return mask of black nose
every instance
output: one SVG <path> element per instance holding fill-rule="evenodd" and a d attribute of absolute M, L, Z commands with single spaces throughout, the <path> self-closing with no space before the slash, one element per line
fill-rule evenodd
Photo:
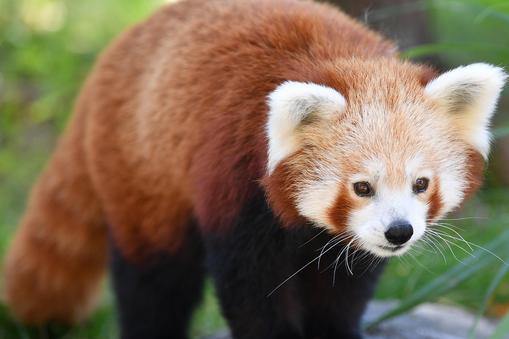
<path fill-rule="evenodd" d="M 397 245 L 401 245 L 405 243 L 412 237 L 413 233 L 413 229 L 411 224 L 404 220 L 396 220 L 390 224 L 388 229 L 385 233 L 386 239 L 392 244 Z"/>

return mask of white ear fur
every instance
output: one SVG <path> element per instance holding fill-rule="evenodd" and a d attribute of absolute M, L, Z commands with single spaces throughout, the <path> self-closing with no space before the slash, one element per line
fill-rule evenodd
<path fill-rule="evenodd" d="M 273 171 L 278 163 L 285 158 L 299 149 L 300 145 L 297 130 L 302 121 L 312 114 L 316 114 L 318 117 L 327 118 L 335 115 L 343 110 L 345 106 L 345 99 L 341 94 L 332 88 L 311 83 L 307 83 L 287 81 L 277 87 L 268 97 L 268 103 L 269 107 L 268 118 L 266 129 L 268 137 L 268 170 L 269 174 Z"/>
<path fill-rule="evenodd" d="M 502 68 L 483 63 L 477 63 L 466 66 L 459 67 L 445 73 L 430 82 L 425 89 L 425 93 L 435 100 L 448 112 L 453 115 L 454 122 L 465 141 L 474 147 L 486 159 L 489 152 L 491 135 L 489 129 L 490 121 L 496 108 L 497 100 L 506 80 L 507 76 Z"/>

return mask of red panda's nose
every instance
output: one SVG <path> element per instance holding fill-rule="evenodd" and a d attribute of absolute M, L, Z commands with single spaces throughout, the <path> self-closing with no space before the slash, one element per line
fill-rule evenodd
<path fill-rule="evenodd" d="M 408 241 L 412 237 L 413 233 L 413 228 L 411 224 L 404 220 L 397 220 L 392 222 L 389 226 L 388 230 L 385 232 L 385 236 L 388 241 L 392 244 L 397 245 L 402 245 Z"/>

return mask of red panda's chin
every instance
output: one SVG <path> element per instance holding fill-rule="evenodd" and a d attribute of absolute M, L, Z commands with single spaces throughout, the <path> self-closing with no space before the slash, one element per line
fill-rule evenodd
<path fill-rule="evenodd" d="M 379 257 L 385 257 L 383 258 L 389 257 L 400 256 L 404 254 L 413 247 L 414 241 L 401 245 L 379 244 L 372 244 L 364 242 L 359 247 L 366 251 Z"/>
<path fill-rule="evenodd" d="M 405 244 L 407 245 L 395 246 L 390 247 L 388 246 L 378 246 L 377 245 L 376 250 L 371 250 L 372 253 L 378 256 L 383 257 L 387 257 L 398 256 L 402 255 L 408 251 L 412 246 L 411 244 Z"/>

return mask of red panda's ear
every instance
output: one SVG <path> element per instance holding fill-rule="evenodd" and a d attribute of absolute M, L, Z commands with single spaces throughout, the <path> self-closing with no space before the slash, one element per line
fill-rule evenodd
<path fill-rule="evenodd" d="M 424 92 L 435 101 L 442 110 L 451 115 L 454 126 L 462 139 L 475 149 L 486 159 L 489 152 L 491 138 L 489 129 L 490 121 L 496 108 L 497 101 L 506 79 L 506 75 L 502 68 L 482 63 L 478 63 L 456 68 L 441 75 L 427 84 Z"/>
<path fill-rule="evenodd" d="M 335 116 L 344 110 L 345 106 L 345 99 L 339 92 L 332 88 L 316 84 L 290 81 L 287 81 L 276 88 L 268 97 L 268 104 L 269 108 L 268 117 L 266 128 L 268 139 L 268 170 L 269 174 L 273 171 L 279 162 L 299 149 L 300 144 L 298 128 L 302 123 L 310 118 L 327 119 Z"/>

